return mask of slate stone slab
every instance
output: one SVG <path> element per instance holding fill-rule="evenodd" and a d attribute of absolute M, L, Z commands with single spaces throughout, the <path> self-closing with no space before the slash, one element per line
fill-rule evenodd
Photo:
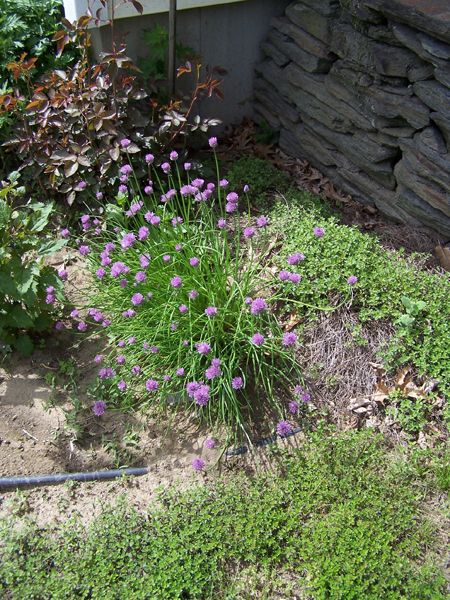
<path fill-rule="evenodd" d="M 436 37 L 446 42 L 450 42 L 450 3 L 446 0 L 360 0 L 364 6 L 374 10 L 380 12 L 393 20 L 398 21 Z"/>
<path fill-rule="evenodd" d="M 266 41 L 261 44 L 261 49 L 265 55 L 273 59 L 276 64 L 281 67 L 285 66 L 290 62 L 290 58 L 283 53 L 275 46 L 268 41 Z"/>
<path fill-rule="evenodd" d="M 290 21 L 324 43 L 329 45 L 330 39 L 330 32 L 331 20 L 310 7 L 306 6 L 299 2 L 297 2 L 290 5 L 286 10 L 286 15 Z"/>
<path fill-rule="evenodd" d="M 426 79 L 431 73 L 429 65 L 408 49 L 396 48 L 394 52 L 392 47 L 387 44 L 376 42 L 356 30 L 346 23 L 341 23 L 333 27 L 331 46 L 332 51 L 340 57 L 367 69 L 386 76 L 403 78 L 415 81 Z"/>
<path fill-rule="evenodd" d="M 415 93 L 422 101 L 426 105 L 435 111 L 444 114 L 448 114 L 450 109 L 450 89 L 435 81 L 423 81 L 419 82 L 416 82 L 413 87 Z"/>
<path fill-rule="evenodd" d="M 328 58 L 323 58 L 315 56 L 303 50 L 299 46 L 277 30 L 273 29 L 268 36 L 268 41 L 274 45 L 278 50 L 307 71 L 313 73 L 327 73 L 330 69 L 334 59 Z"/>
<path fill-rule="evenodd" d="M 450 219 L 440 211 L 434 208 L 409 188 L 403 185 L 399 185 L 397 192 L 395 201 L 404 211 L 416 219 L 421 223 L 443 234 L 448 238 L 450 237 Z"/>
<path fill-rule="evenodd" d="M 339 13 L 341 8 L 340 4 L 340 0 L 303 0 L 300 2 L 294 2 L 293 5 L 299 4 L 304 5 L 315 10 L 321 14 L 325 16 L 331 17 Z"/>
<path fill-rule="evenodd" d="M 446 142 L 447 149 L 450 153 L 450 115 L 444 116 L 439 113 L 431 113 L 431 120 L 436 124 L 444 138 Z"/>
<path fill-rule="evenodd" d="M 277 17 L 272 20 L 272 26 L 283 34 L 290 38 L 303 50 L 319 58 L 330 59 L 330 53 L 329 46 L 325 44 L 315 37 L 310 34 L 306 31 L 293 23 L 288 19 L 284 17 Z"/>
<path fill-rule="evenodd" d="M 286 101 L 276 88 L 265 80 L 261 78 L 256 78 L 254 86 L 254 94 L 256 99 L 269 111 L 278 116 L 282 115 L 294 123 L 298 122 L 300 119 L 300 114 L 297 108 Z"/>

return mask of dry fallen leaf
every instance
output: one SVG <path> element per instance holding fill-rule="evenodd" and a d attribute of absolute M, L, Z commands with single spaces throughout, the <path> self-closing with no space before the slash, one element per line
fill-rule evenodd
<path fill-rule="evenodd" d="M 435 248 L 435 252 L 443 269 L 447 271 L 450 271 L 450 248 L 439 245 L 438 244 Z"/>

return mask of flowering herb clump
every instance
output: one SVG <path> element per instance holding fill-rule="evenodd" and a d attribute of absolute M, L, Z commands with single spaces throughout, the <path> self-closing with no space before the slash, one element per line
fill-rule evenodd
<path fill-rule="evenodd" d="M 133 165 L 122 164 L 121 173 L 127 173 L 127 191 L 118 191 L 117 204 L 107 204 L 102 217 L 91 216 L 83 221 L 84 237 L 77 246 L 90 267 L 95 284 L 89 300 L 94 321 L 104 327 L 109 336 L 112 350 L 110 356 L 103 356 L 99 375 L 103 385 L 116 390 L 116 397 L 137 400 L 143 405 L 176 398 L 208 419 L 245 427 L 244 414 L 255 397 L 262 398 L 283 418 L 288 407 L 278 399 L 274 389 L 289 391 L 293 380 L 302 381 L 295 357 L 297 335 L 283 331 L 275 309 L 285 292 L 277 274 L 268 276 L 264 264 L 257 260 L 258 251 L 267 245 L 267 218 L 252 217 L 249 209 L 244 219 L 238 209 L 243 200 L 219 175 L 215 183 L 191 177 L 191 164 L 180 165 L 174 152 L 160 165 L 146 159 L 149 181 L 143 190 L 133 186 Z M 289 264 L 298 264 L 304 256 L 297 254 Z M 214 150 L 218 142 L 212 140 L 210 146 Z M 88 222 L 97 224 L 85 230 Z"/>

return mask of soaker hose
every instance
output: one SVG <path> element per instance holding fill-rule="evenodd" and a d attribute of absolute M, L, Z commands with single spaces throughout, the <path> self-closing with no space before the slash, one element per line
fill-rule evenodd
<path fill-rule="evenodd" d="M 148 467 L 141 468 L 131 468 L 101 471 L 70 473 L 42 475 L 36 476 L 0 477 L 0 490 L 16 489 L 25 487 L 51 485 L 63 483 L 67 481 L 78 481 L 82 482 L 110 480 L 124 476 L 141 476 L 148 473 Z M 282 439 L 293 436 L 303 430 L 299 427 L 282 436 L 274 435 L 262 438 L 253 444 L 257 447 L 263 447 L 275 443 L 279 438 Z M 248 446 L 244 445 L 239 447 L 227 449 L 224 455 L 229 457 L 243 455 L 249 451 Z"/>
<path fill-rule="evenodd" d="M 34 476 L 4 477 L 0 478 L 0 490 L 6 489 L 27 487 L 28 486 L 36 486 L 58 484 L 67 481 L 79 481 L 84 482 L 102 480 L 109 480 L 123 476 L 140 476 L 148 473 L 148 468 L 131 468 L 102 471 L 72 473 L 54 474 Z"/>
<path fill-rule="evenodd" d="M 268 437 L 262 438 L 254 443 L 254 446 L 261 447 L 275 443 L 278 439 L 282 439 L 293 436 L 303 430 L 299 427 L 293 429 L 288 433 L 287 433 L 282 436 L 275 434 Z M 225 452 L 225 456 L 236 456 L 244 454 L 249 451 L 248 446 L 244 445 L 239 447 L 229 449 Z"/>

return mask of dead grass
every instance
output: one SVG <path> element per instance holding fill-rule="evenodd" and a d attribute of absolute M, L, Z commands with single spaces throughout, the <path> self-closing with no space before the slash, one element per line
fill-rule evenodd
<path fill-rule="evenodd" d="M 374 391 L 376 384 L 376 372 L 371 365 L 379 360 L 378 353 L 386 347 L 393 333 L 393 327 L 385 322 L 377 322 L 361 326 L 355 314 L 348 310 L 344 309 L 330 314 L 320 315 L 317 320 L 306 327 L 298 359 L 305 371 L 317 406 L 331 412 L 332 420 L 340 427 L 346 427 L 352 419 L 348 407 L 352 399 L 369 395 Z"/>

